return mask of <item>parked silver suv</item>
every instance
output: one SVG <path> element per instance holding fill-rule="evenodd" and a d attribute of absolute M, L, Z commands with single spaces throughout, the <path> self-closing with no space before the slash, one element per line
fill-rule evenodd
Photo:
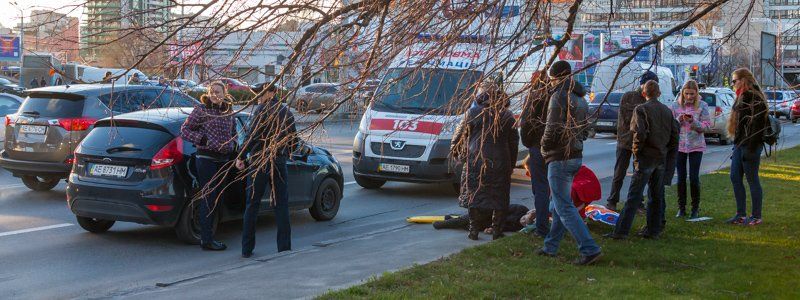
<path fill-rule="evenodd" d="M 791 112 L 791 108 L 794 104 L 798 97 L 797 93 L 793 91 L 783 90 L 770 90 L 765 92 L 770 112 L 772 114 L 777 118 L 784 117 L 791 120 L 793 117 Z"/>
<path fill-rule="evenodd" d="M 96 120 L 119 114 L 150 108 L 173 107 L 192 107 L 198 104 L 197 100 L 175 89 L 153 86 L 97 84 L 88 85 L 55 86 L 28 90 L 29 94 L 16 113 L 6 116 L 5 139 L 4 147 L 0 154 L 0 166 L 20 178 L 27 187 L 36 191 L 50 190 L 58 184 L 59 180 L 67 178 L 72 167 L 75 152 L 78 145 L 93 127 Z"/>
<path fill-rule="evenodd" d="M 732 90 L 727 88 L 710 87 L 701 89 L 700 93 L 702 100 L 708 104 L 709 112 L 711 116 L 711 126 L 709 130 L 705 132 L 706 137 L 718 138 L 720 144 L 723 145 L 729 144 L 730 140 L 727 135 L 727 131 L 726 127 L 735 99 L 735 94 Z"/>

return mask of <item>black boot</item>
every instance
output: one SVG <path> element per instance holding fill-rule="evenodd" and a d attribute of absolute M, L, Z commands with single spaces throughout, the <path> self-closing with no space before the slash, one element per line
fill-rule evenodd
<path fill-rule="evenodd" d="M 505 211 L 501 210 L 494 210 L 492 220 L 492 231 L 493 235 L 492 239 L 495 240 L 506 236 L 503 233 L 503 227 Z"/>
<path fill-rule="evenodd" d="M 691 185 L 692 210 L 691 217 L 692 219 L 697 218 L 699 217 L 699 213 L 700 191 L 700 185 L 693 185 L 695 184 Z"/>
<path fill-rule="evenodd" d="M 678 184 L 678 212 L 676 216 L 677 218 L 681 218 L 686 216 L 686 201 L 687 203 L 686 182 L 684 181 L 679 181 Z"/>

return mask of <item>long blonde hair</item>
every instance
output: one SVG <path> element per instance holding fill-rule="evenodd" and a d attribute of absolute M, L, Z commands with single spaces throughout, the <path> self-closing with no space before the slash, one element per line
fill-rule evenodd
<path fill-rule="evenodd" d="M 701 102 L 699 91 L 699 87 L 698 83 L 694 80 L 688 80 L 683 84 L 678 100 L 679 105 L 683 107 L 685 106 L 683 102 L 684 98 L 683 93 L 684 90 L 689 89 L 694 90 L 696 93 L 696 98 L 694 102 L 694 108 L 697 109 L 700 105 L 700 100 Z"/>
<path fill-rule="evenodd" d="M 755 94 L 756 101 L 765 101 L 766 97 L 759 86 L 752 72 L 747 68 L 739 68 L 733 72 L 732 77 L 736 77 L 740 80 L 744 80 L 746 84 L 746 90 L 742 92 L 737 92 L 737 97 L 726 126 L 727 132 L 729 137 L 734 138 L 736 134 L 736 130 L 739 120 L 737 107 L 738 107 L 745 92 L 751 92 Z M 751 103 L 753 106 L 755 103 Z"/>

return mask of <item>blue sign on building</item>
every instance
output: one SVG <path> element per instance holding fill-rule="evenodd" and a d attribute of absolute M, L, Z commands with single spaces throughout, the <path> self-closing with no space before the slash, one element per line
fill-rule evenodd
<path fill-rule="evenodd" d="M 13 35 L 0 35 L 0 61 L 19 61 L 21 53 L 20 46 L 20 41 L 19 36 Z"/>

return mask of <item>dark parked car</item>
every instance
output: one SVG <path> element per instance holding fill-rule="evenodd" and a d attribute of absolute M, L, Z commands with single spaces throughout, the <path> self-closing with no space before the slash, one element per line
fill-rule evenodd
<path fill-rule="evenodd" d="M 60 180 L 68 177 L 74 159 L 73 153 L 81 140 L 88 134 L 96 120 L 119 114 L 150 108 L 169 107 L 192 107 L 198 104 L 197 100 L 177 90 L 153 86 L 96 84 L 88 85 L 54 86 L 29 90 L 29 94 L 15 114 L 7 116 L 6 120 L 4 149 L 0 153 L 0 166 L 12 173 L 15 177 L 20 177 L 27 187 L 36 191 L 46 191 L 56 186 Z"/>
<path fill-rule="evenodd" d="M 600 104 L 606 96 L 606 93 L 596 93 L 589 103 L 589 117 L 594 119 L 592 126 L 593 132 L 589 135 L 593 137 L 594 133 L 601 132 L 607 132 L 616 134 L 617 130 L 617 121 L 620 101 L 624 93 L 612 92 L 608 97 L 607 102 L 600 106 Z"/>
<path fill-rule="evenodd" d="M 19 86 L 4 78 L 0 78 L 0 92 L 5 93 L 9 93 L 18 95 L 24 92 L 24 88 Z"/>
<path fill-rule="evenodd" d="M 192 109 L 169 108 L 136 112 L 98 121 L 76 152 L 76 160 L 70 175 L 67 191 L 68 206 L 77 217 L 79 225 L 88 231 L 97 233 L 106 231 L 117 221 L 133 222 L 174 227 L 179 239 L 192 244 L 199 244 L 198 206 L 191 201 L 199 190 L 195 169 L 195 146 L 179 137 L 180 128 Z M 320 221 L 333 219 L 338 211 L 343 189 L 343 177 L 341 167 L 335 158 L 326 150 L 303 143 L 293 154 L 288 164 L 289 206 L 293 209 L 309 209 L 313 218 Z M 239 180 L 232 180 L 226 191 L 225 201 L 218 207 L 219 213 L 214 228 L 218 222 L 241 218 L 244 208 L 244 184 Z M 237 117 L 238 144 L 242 143 L 248 115 L 240 112 Z M 270 212 L 269 193 L 265 193 L 261 208 L 263 213 Z M 231 174 L 229 178 L 235 178 L 237 174 Z"/>

